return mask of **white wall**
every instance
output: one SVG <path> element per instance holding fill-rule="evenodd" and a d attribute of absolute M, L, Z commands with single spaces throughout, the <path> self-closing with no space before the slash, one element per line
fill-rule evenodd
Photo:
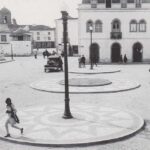
<path fill-rule="evenodd" d="M 0 51 L 1 49 L 4 53 L 5 54 L 11 54 L 11 44 L 10 43 L 4 44 L 0 43 Z"/>
<path fill-rule="evenodd" d="M 13 52 L 15 56 L 15 54 L 18 55 L 30 55 L 31 53 L 31 41 L 11 41 Z"/>

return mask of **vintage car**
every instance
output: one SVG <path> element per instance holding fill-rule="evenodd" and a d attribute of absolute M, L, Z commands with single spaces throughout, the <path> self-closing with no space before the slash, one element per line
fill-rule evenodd
<path fill-rule="evenodd" d="M 62 65 L 63 63 L 61 57 L 57 55 L 52 55 L 47 58 L 47 63 L 48 64 L 44 65 L 44 70 L 45 72 L 56 71 L 62 71 L 63 69 Z"/>

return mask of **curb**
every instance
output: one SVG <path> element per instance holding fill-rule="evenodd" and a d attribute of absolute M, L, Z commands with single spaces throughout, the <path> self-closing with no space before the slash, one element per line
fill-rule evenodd
<path fill-rule="evenodd" d="M 88 142 L 71 143 L 67 144 L 65 143 L 56 144 L 58 143 L 49 143 L 51 144 L 44 142 L 46 143 L 42 142 L 44 143 L 36 142 L 31 142 L 19 140 L 18 139 L 17 137 L 15 141 L 15 138 L 10 138 L 0 137 L 0 140 L 12 143 L 24 145 L 40 147 L 56 147 L 54 148 L 58 147 L 62 148 L 73 147 L 71 148 L 76 147 L 84 147 L 88 146 L 99 145 L 111 143 L 116 142 L 130 138 L 137 134 L 143 130 L 144 130 L 145 125 L 146 125 L 144 120 L 140 117 L 137 115 L 133 113 L 131 114 L 133 114 L 137 117 L 138 117 L 140 124 L 139 122 L 139 127 L 138 127 L 135 129 L 130 133 L 126 133 L 126 135 L 122 135 L 117 137 L 112 138 L 108 139 L 110 138 L 104 140 L 98 141 L 98 139 L 94 141 Z M 21 137 L 23 137 L 22 135 Z"/>
<path fill-rule="evenodd" d="M 107 94 L 111 93 L 124 92 L 136 89 L 141 87 L 141 84 L 137 85 L 137 86 L 132 88 L 119 90 L 113 91 L 114 90 L 110 91 L 98 91 L 88 92 L 90 91 L 86 92 L 80 92 L 82 91 L 78 92 L 73 92 L 69 91 L 69 94 L 102 94 L 109 93 Z M 61 94 L 66 92 L 60 91 L 55 91 L 40 89 L 41 88 L 36 88 L 31 85 L 30 87 L 35 90 L 47 92 L 54 93 L 60 93 Z"/>
<path fill-rule="evenodd" d="M 88 72 L 87 73 L 85 72 L 72 72 L 72 71 L 68 73 L 79 74 L 86 74 L 90 75 L 97 74 L 105 74 L 114 73 L 121 72 L 121 70 L 117 70 L 117 71 L 103 72 L 90 72 L 92 73 Z"/>
<path fill-rule="evenodd" d="M 8 61 L 3 61 L 1 62 L 0 60 L 0 64 L 5 63 L 12 62 L 16 60 L 10 60 Z"/>

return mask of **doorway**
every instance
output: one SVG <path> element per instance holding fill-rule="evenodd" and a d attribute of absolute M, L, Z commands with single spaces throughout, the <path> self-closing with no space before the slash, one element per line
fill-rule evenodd
<path fill-rule="evenodd" d="M 119 62 L 120 61 L 121 49 L 120 44 L 116 43 L 114 43 L 111 48 L 111 61 L 114 62 Z"/>
<path fill-rule="evenodd" d="M 90 47 L 90 60 L 94 60 L 92 61 L 98 63 L 99 61 L 99 45 L 97 43 L 93 43 Z"/>
<path fill-rule="evenodd" d="M 137 42 L 139 43 L 135 43 L 133 46 L 133 62 L 142 62 L 143 51 L 143 47 L 141 43 Z"/>

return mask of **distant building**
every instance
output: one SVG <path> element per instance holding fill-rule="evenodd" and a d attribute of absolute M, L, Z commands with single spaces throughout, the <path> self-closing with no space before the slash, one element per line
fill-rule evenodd
<path fill-rule="evenodd" d="M 74 55 L 78 55 L 78 18 L 73 18 L 69 16 L 68 19 L 68 55 L 72 56 Z M 62 19 L 57 19 L 55 20 L 56 26 L 56 48 L 59 54 L 60 53 L 63 51 L 63 28 Z"/>
<path fill-rule="evenodd" d="M 95 57 L 100 62 L 120 62 L 120 56 L 126 54 L 129 61 L 132 62 L 145 62 L 150 61 L 150 0 L 82 0 L 82 4 L 80 4 L 78 9 L 79 19 L 79 52 L 82 56 L 83 53 L 89 61 L 91 56 Z M 91 39 L 93 40 L 91 44 Z M 92 39 L 91 37 L 92 32 Z"/>
<path fill-rule="evenodd" d="M 10 35 L 10 31 L 7 24 L 0 24 L 0 52 L 3 51 L 5 53 L 10 54 L 11 52 L 11 47 L 10 42 L 11 40 Z"/>
<path fill-rule="evenodd" d="M 41 25 L 33 25 L 31 26 L 30 24 L 29 29 L 32 34 L 33 46 L 34 49 L 41 49 L 43 52 L 43 48 L 44 50 L 47 49 L 50 51 L 56 50 L 55 47 L 55 28 L 51 28 L 47 26 Z"/>
<path fill-rule="evenodd" d="M 0 50 L 3 50 L 5 54 L 10 55 L 13 51 L 14 55 L 30 55 L 33 53 L 33 49 L 37 49 L 40 51 L 39 52 L 44 50 L 47 49 L 50 51 L 54 51 L 55 49 L 55 29 L 44 25 L 18 25 L 16 21 L 16 20 L 11 18 L 11 12 L 5 7 L 0 10 Z"/>
<path fill-rule="evenodd" d="M 28 31 L 21 28 L 18 28 L 18 29 L 12 32 L 10 36 L 11 36 L 11 47 L 13 51 L 14 55 L 26 55 L 26 56 L 31 54 L 32 50 L 32 44 L 31 46 L 32 42 L 32 34 Z"/>

